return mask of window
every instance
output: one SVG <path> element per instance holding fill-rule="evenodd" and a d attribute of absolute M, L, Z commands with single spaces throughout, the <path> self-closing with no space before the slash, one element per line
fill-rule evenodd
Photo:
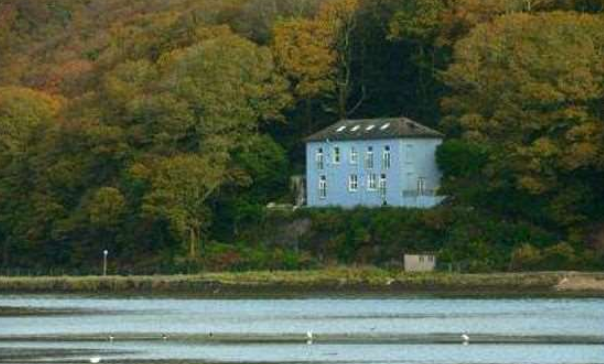
<path fill-rule="evenodd" d="M 387 190 L 386 178 L 387 178 L 386 174 L 382 174 L 380 177 L 379 186 L 380 195 L 385 198 Z"/>
<path fill-rule="evenodd" d="M 324 175 L 320 177 L 319 184 L 319 198 L 322 199 L 326 199 L 327 195 L 327 182 L 326 175 L 325 177 Z"/>
<path fill-rule="evenodd" d="M 341 152 L 340 147 L 336 146 L 333 150 L 333 163 L 335 164 L 339 164 L 341 160 Z"/>
<path fill-rule="evenodd" d="M 369 174 L 368 177 L 367 189 L 370 191 L 374 191 L 377 190 L 377 179 L 375 174 Z"/>
<path fill-rule="evenodd" d="M 366 157 L 365 160 L 365 164 L 366 168 L 370 169 L 373 168 L 374 163 L 373 158 L 373 147 L 369 146 L 367 149 Z"/>
<path fill-rule="evenodd" d="M 434 261 L 434 256 L 430 255 L 429 257 L 428 255 L 428 261 L 431 263 L 435 262 Z"/>
<path fill-rule="evenodd" d="M 425 187 L 426 182 L 424 177 L 419 177 L 417 183 L 417 192 L 420 196 L 425 194 Z"/>
<path fill-rule="evenodd" d="M 358 153 L 356 147 L 354 147 L 354 146 L 350 148 L 350 164 L 354 164 L 354 165 L 358 164 Z"/>
<path fill-rule="evenodd" d="M 315 158 L 317 167 L 319 169 L 323 169 L 324 167 L 324 157 L 323 148 L 318 148 Z"/>
<path fill-rule="evenodd" d="M 358 189 L 358 176 L 355 174 L 353 174 L 349 176 L 349 180 L 348 187 L 350 192 L 356 192 Z"/>
<path fill-rule="evenodd" d="M 419 262 L 422 263 L 423 263 L 425 258 L 423 257 L 425 256 L 421 255 L 419 257 Z"/>
<path fill-rule="evenodd" d="M 411 144 L 407 144 L 406 147 L 406 153 L 405 157 L 407 165 L 408 164 L 412 164 L 413 158 L 413 145 Z"/>
<path fill-rule="evenodd" d="M 385 145 L 382 158 L 382 165 L 384 169 L 389 169 L 391 165 L 391 154 L 390 147 Z"/>

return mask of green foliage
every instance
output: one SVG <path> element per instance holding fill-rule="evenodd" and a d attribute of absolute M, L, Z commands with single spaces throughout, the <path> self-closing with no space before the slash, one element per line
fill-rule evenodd
<path fill-rule="evenodd" d="M 471 178 L 479 176 L 488 161 L 488 153 L 483 146 L 462 140 L 453 139 L 445 142 L 438 148 L 436 155 L 437 164 L 446 178 Z"/>
<path fill-rule="evenodd" d="M 445 73 L 445 80 L 454 92 L 442 102 L 450 115 L 448 121 L 452 128 L 460 132 L 463 139 L 489 152 L 489 158 L 480 175 L 471 178 L 480 185 L 475 187 L 493 195 L 497 194 L 517 202 L 501 207 L 503 212 L 570 228 L 602 214 L 602 198 L 599 180 L 603 173 L 602 166 L 604 124 L 600 105 L 604 97 L 601 81 L 604 77 L 602 22 L 601 17 L 558 12 L 537 15 L 515 14 L 500 17 L 492 23 L 479 25 L 465 38 L 457 43 L 454 62 Z M 542 207 L 537 211 L 531 211 L 528 199 Z"/>
<path fill-rule="evenodd" d="M 125 208 L 125 198 L 117 188 L 105 187 L 100 189 L 95 193 L 88 206 L 89 217 L 92 224 L 98 226 L 112 226 L 119 223 Z"/>
<path fill-rule="evenodd" d="M 15 87 L 0 87 L 0 153 L 4 155 L 13 155 L 20 154 L 32 140 L 32 136 L 40 129 L 49 124 L 56 116 L 60 107 L 60 101 L 47 94 L 30 89 Z"/>
<path fill-rule="evenodd" d="M 232 245 L 213 243 L 208 245 L 207 252 L 204 258 L 204 268 L 213 271 L 238 271 L 261 270 L 293 270 L 308 269 L 313 267 L 314 263 L 311 257 L 307 254 L 284 249 L 277 247 L 268 247 L 264 245 L 250 245 L 241 243 L 236 245 Z"/>
<path fill-rule="evenodd" d="M 526 271 L 537 270 L 539 269 L 543 259 L 541 251 L 530 244 L 525 243 L 515 249 L 512 253 L 510 265 L 510 270 L 515 271 Z"/>
<path fill-rule="evenodd" d="M 390 33 L 392 38 L 397 39 L 404 39 L 408 38 L 424 42 L 432 40 L 437 34 L 442 23 L 441 18 L 446 8 L 445 3 L 441 0 L 412 0 L 403 2 L 401 8 L 394 16 L 390 24 Z"/>
<path fill-rule="evenodd" d="M 598 268 L 600 258 L 582 244 L 588 227 L 599 224 L 604 212 L 603 32 L 601 0 L 466 0 L 452 1 L 430 0 L 90 0 L 3 0 L 0 5 L 0 256 L 3 266 L 56 267 L 85 270 L 98 262 L 98 252 L 108 248 L 115 264 L 125 271 L 221 269 L 290 269 L 330 263 L 398 265 L 402 251 L 438 251 L 443 262 L 459 263 L 467 270 Z M 289 202 L 289 176 L 305 169 L 304 137 L 333 122 L 336 108 L 341 117 L 381 117 L 401 114 L 448 132 L 450 139 L 439 149 L 437 158 L 444 176 L 441 192 L 449 196 L 446 205 L 432 211 L 398 210 L 308 211 L 313 226 L 304 234 L 308 220 L 292 225 L 296 239 L 276 245 L 282 233 L 259 237 L 290 220 L 273 221 L 263 208 L 271 201 Z M 529 242 L 539 254 L 519 247 Z M 551 246 L 565 240 L 571 245 Z"/>
<path fill-rule="evenodd" d="M 450 264 L 452 268 L 472 272 L 505 271 L 509 269 L 541 269 L 541 260 L 533 267 L 533 262 L 525 263 L 524 252 L 516 249 L 527 240 L 546 250 L 559 241 L 557 236 L 532 225 L 521 222 L 502 221 L 500 217 L 482 210 L 450 206 L 442 206 L 432 210 L 389 208 L 374 209 L 358 208 L 352 210 L 330 209 L 299 210 L 293 213 L 273 213 L 265 215 L 258 227 L 252 229 L 250 234 L 242 232 L 242 236 L 252 237 L 252 242 L 271 241 L 275 244 L 283 246 L 292 240 L 298 240 L 297 247 L 313 256 L 321 258 L 321 264 L 370 264 L 387 267 L 401 267 L 403 254 L 429 252 L 436 253 L 443 270 Z M 275 241 L 271 238 L 280 234 L 279 227 L 310 219 L 310 226 L 300 237 L 293 232 L 280 237 L 283 241 Z M 576 258 L 587 263 L 590 258 Z M 561 269 L 571 266 L 560 265 Z"/>

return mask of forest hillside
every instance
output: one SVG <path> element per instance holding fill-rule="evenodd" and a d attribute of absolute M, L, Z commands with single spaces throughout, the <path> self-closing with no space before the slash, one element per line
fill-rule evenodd
<path fill-rule="evenodd" d="M 154 273 L 193 270 L 293 269 L 332 264 L 371 264 L 392 266 L 402 251 L 438 251 L 441 261 L 455 263 L 470 271 L 511 270 L 601 269 L 604 265 L 604 1 L 593 0 L 0 0 L 0 263 L 6 274 L 21 268 L 35 273 L 96 272 L 102 251 L 108 249 L 113 271 Z M 445 133 L 448 138 L 437 154 L 444 177 L 441 193 L 450 197 L 442 207 L 427 211 L 393 209 L 341 211 L 335 210 L 302 211 L 284 216 L 265 211 L 267 202 L 290 202 L 289 178 L 304 171 L 304 137 L 342 118 L 366 118 L 403 115 Z M 304 227 L 295 244 L 276 243 L 270 233 L 283 226 Z"/>

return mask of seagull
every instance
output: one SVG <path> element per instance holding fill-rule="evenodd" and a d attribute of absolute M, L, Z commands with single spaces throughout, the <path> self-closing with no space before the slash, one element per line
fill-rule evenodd
<path fill-rule="evenodd" d="M 468 345 L 470 338 L 466 333 L 462 334 L 461 336 L 464 345 Z"/>
<path fill-rule="evenodd" d="M 306 335 L 307 339 L 307 344 L 310 345 L 313 343 L 313 335 L 312 331 L 307 331 Z"/>
<path fill-rule="evenodd" d="M 91 362 L 89 363 L 99 363 L 101 362 L 101 358 L 99 357 L 91 357 L 89 361 Z"/>

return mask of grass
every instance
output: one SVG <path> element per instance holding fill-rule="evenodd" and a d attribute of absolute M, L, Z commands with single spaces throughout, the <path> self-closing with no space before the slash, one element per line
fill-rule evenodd
<path fill-rule="evenodd" d="M 116 276 L 100 277 L 96 276 L 76 277 L 65 276 L 57 277 L 0 277 L 0 292 L 9 293 L 122 293 L 132 292 L 145 293 L 184 293 L 205 295 L 228 294 L 254 295 L 261 294 L 318 293 L 362 293 L 369 292 L 416 293 L 420 292 L 476 294 L 501 293 L 507 294 L 522 293 L 540 293 L 575 294 L 588 293 L 592 295 L 604 296 L 604 289 L 591 286 L 587 289 L 557 290 L 558 285 L 564 277 L 579 277 L 604 283 L 604 273 L 566 273 L 562 272 L 520 273 L 461 274 L 447 273 L 415 273 L 393 272 L 376 268 L 365 268 L 335 268 L 307 271 L 266 271 L 235 273 L 204 273 L 195 275 L 145 276 Z"/>

